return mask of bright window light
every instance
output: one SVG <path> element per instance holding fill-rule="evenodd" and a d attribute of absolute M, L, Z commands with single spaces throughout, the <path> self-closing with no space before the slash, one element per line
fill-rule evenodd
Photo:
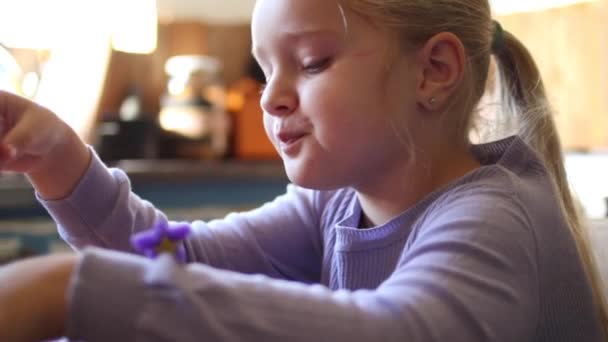
<path fill-rule="evenodd" d="M 112 47 L 118 50 L 134 53 L 149 53 L 155 49 L 157 36 L 157 19 L 156 0 L 0 0 L 0 43 L 12 48 L 50 50 L 50 56 L 43 68 L 38 91 L 34 100 L 52 110 L 69 124 L 83 138 L 90 142 L 92 138 L 92 130 Z"/>
<path fill-rule="evenodd" d="M 118 0 L 115 4 L 116 10 L 112 20 L 113 25 L 112 40 L 112 44 L 114 49 L 125 52 L 146 54 L 155 51 L 157 44 L 157 26 L 158 20 L 156 0 L 132 0 L 122 1 Z"/>
<path fill-rule="evenodd" d="M 155 50 L 157 43 L 157 5 L 156 0 L 98 0 L 92 1 L 70 0 L 0 0 L 0 43 L 12 48 L 50 49 L 72 43 L 94 26 L 96 30 L 104 30 L 112 35 L 112 46 L 117 50 L 133 53 L 150 53 Z"/>
<path fill-rule="evenodd" d="M 10 1 L 0 0 L 0 42 L 9 47 L 51 51 L 49 57 L 43 66 L 35 101 L 50 109 L 64 120 L 82 137 L 88 140 L 91 133 L 111 50 L 110 39 L 111 30 L 109 26 L 114 8 L 105 1 L 53 0 L 21 0 Z M 26 78 L 26 86 L 35 80 Z"/>
<path fill-rule="evenodd" d="M 60 44 L 60 41 L 68 36 L 70 25 L 69 15 L 72 1 L 68 0 L 57 0 L 53 1 L 35 0 L 9 1 L 5 0 L 0 2 L 0 42 L 9 47 L 18 48 L 50 49 Z"/>

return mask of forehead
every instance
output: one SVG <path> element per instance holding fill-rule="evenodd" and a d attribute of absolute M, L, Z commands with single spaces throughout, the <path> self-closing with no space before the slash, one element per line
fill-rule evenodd
<path fill-rule="evenodd" d="M 337 0 L 258 0 L 254 10 L 252 22 L 252 32 L 254 43 L 258 42 L 263 38 L 281 34 L 288 35 L 301 32 L 310 31 L 332 31 L 337 33 L 344 31 L 344 20 L 342 9 Z"/>

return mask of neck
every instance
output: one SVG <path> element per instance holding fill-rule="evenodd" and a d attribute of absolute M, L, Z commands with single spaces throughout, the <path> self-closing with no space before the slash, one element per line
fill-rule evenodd
<path fill-rule="evenodd" d="M 434 191 L 465 175 L 480 166 L 479 162 L 466 150 L 454 151 L 445 149 L 433 158 L 421 155 L 417 158 L 415 164 L 408 161 L 399 161 L 389 167 L 383 169 L 382 173 L 370 181 L 355 187 L 362 209 L 362 215 L 359 227 L 367 228 L 384 224 L 413 206 L 429 194 Z"/>

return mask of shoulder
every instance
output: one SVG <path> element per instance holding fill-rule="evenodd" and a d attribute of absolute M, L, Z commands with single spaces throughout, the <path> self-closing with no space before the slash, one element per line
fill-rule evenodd
<path fill-rule="evenodd" d="M 491 166 L 482 169 L 468 176 L 466 180 L 452 187 L 443 193 L 431 204 L 425 213 L 424 218 L 427 224 L 445 223 L 455 221 L 462 221 L 484 223 L 488 225 L 498 225 L 505 220 L 510 221 L 517 219 L 520 229 L 528 229 L 531 224 L 527 216 L 526 204 L 522 199 L 520 186 L 516 184 L 512 174 L 498 166 Z"/>
<path fill-rule="evenodd" d="M 476 279 L 493 279 L 500 283 L 515 287 L 522 286 L 534 293 L 538 279 L 538 249 L 533 225 L 523 203 L 510 184 L 509 176 L 500 170 L 496 170 L 485 177 L 455 187 L 438 197 L 419 218 L 413 227 L 400 259 L 399 266 L 402 271 L 412 266 L 426 268 L 440 273 L 445 272 L 456 277 L 466 274 Z"/>
<path fill-rule="evenodd" d="M 447 188 L 430 204 L 425 213 L 426 223 L 446 222 L 467 220 L 481 224 L 485 227 L 496 227 L 503 226 L 506 230 L 528 231 L 547 220 L 560 219 L 559 199 L 552 179 L 537 154 L 517 137 L 478 147 L 476 153 L 482 160 L 490 161 L 488 164 L 472 172 Z"/>
<path fill-rule="evenodd" d="M 416 224 L 413 245 L 457 246 L 479 250 L 492 250 L 501 255 L 520 255 L 529 263 L 536 258 L 536 235 L 534 231 L 536 221 L 533 216 L 539 214 L 533 211 L 534 205 L 522 192 L 526 189 L 518 182 L 526 180 L 497 165 L 483 168 L 468 176 L 466 180 L 454 186 L 443 193 L 431 204 Z"/>

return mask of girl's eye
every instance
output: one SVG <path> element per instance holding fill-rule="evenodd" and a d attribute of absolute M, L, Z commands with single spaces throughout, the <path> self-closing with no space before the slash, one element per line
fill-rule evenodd
<path fill-rule="evenodd" d="M 316 74 L 321 72 L 325 70 L 329 65 L 331 61 L 331 58 L 326 58 L 306 65 L 304 65 L 302 69 L 306 72 L 310 74 Z"/>
<path fill-rule="evenodd" d="M 264 92 L 267 86 L 267 83 L 265 82 L 263 83 L 261 83 L 259 89 L 259 94 L 262 95 L 263 95 Z"/>

